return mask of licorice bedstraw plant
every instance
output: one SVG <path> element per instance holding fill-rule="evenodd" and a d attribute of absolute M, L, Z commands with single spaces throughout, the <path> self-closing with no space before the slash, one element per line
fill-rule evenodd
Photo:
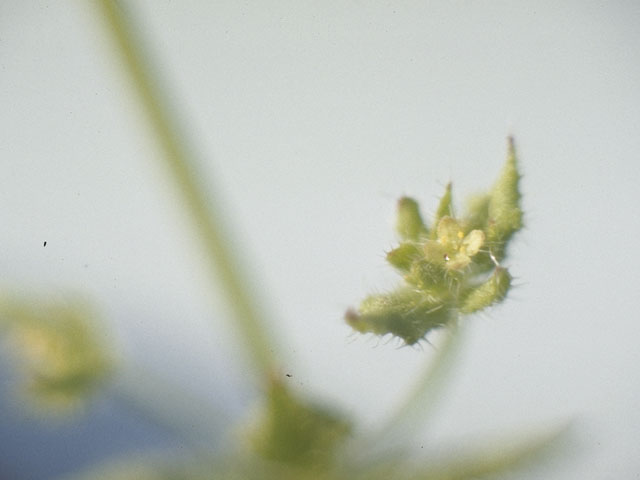
<path fill-rule="evenodd" d="M 221 221 L 220 206 L 207 195 L 198 180 L 191 151 L 167 104 L 168 95 L 158 88 L 157 69 L 152 69 L 135 32 L 139 32 L 123 5 L 113 0 L 93 0 L 143 108 L 152 133 L 162 152 L 165 165 L 184 201 L 185 209 L 191 216 L 213 274 L 219 279 L 234 316 L 231 323 L 237 330 L 246 354 L 252 359 L 263 394 L 260 411 L 238 430 L 242 439 L 220 453 L 197 447 L 190 455 L 145 462 L 138 459 L 78 474 L 77 479 L 387 479 L 472 479 L 509 471 L 549 444 L 556 431 L 504 445 L 489 442 L 480 449 L 446 460 L 432 457 L 424 460 L 411 456 L 409 428 L 404 433 L 406 442 L 389 446 L 384 434 L 413 419 L 412 415 L 427 407 L 426 397 L 432 394 L 451 357 L 461 319 L 504 300 L 511 286 L 511 276 L 504 264 L 509 242 L 522 225 L 519 185 L 520 178 L 513 139 L 509 139 L 507 161 L 492 189 L 472 200 L 463 216 L 453 210 L 451 184 L 447 187 L 432 221 L 424 222 L 416 200 L 406 197 L 398 202 L 397 232 L 401 243 L 385 255 L 389 263 L 402 275 L 403 284 L 391 292 L 368 296 L 357 308 L 346 311 L 345 321 L 357 332 L 396 337 L 408 345 L 417 344 L 436 328 L 450 333 L 444 342 L 438 343 L 435 356 L 400 409 L 377 431 L 356 435 L 352 420 L 303 396 L 281 377 L 277 351 L 261 309 L 245 287 L 248 283 Z M 0 297 L 0 326 L 23 356 L 29 394 L 39 400 L 38 404 L 56 407 L 77 405 L 117 375 L 117 366 L 98 338 L 91 308 L 79 304 L 47 305 L 29 299 L 21 301 L 6 295 Z"/>
<path fill-rule="evenodd" d="M 404 285 L 390 293 L 373 295 L 365 299 L 357 310 L 348 310 L 345 320 L 356 330 L 380 335 L 391 334 L 411 345 L 421 340 L 433 329 L 453 325 L 461 315 L 474 313 L 503 300 L 511 285 L 511 275 L 501 263 L 505 257 L 509 241 L 522 225 L 522 215 L 518 185 L 520 177 L 517 169 L 514 142 L 510 137 L 507 161 L 498 180 L 489 192 L 474 199 L 465 215 L 456 218 L 452 205 L 452 189 L 449 183 L 430 226 L 423 221 L 417 201 L 406 196 L 399 200 L 396 230 L 401 240 L 401 244 L 386 254 L 387 261 L 403 275 Z"/>

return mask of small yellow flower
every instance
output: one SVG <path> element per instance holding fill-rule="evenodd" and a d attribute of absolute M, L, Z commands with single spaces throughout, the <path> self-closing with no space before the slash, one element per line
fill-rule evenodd
<path fill-rule="evenodd" d="M 425 256 L 430 262 L 442 265 L 449 270 L 461 270 L 469 265 L 473 256 L 476 255 L 484 243 L 485 239 L 485 235 L 483 231 L 479 230 L 473 230 L 465 236 L 464 231 L 456 220 L 449 216 L 445 216 L 439 222 L 437 228 L 437 240 L 429 240 L 424 245 L 424 250 Z"/>

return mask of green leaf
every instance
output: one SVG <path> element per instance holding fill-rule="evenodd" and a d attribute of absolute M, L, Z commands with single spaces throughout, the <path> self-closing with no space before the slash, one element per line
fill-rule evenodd
<path fill-rule="evenodd" d="M 322 469 L 330 466 L 333 455 L 351 429 L 350 425 L 335 413 L 317 405 L 313 405 L 297 397 L 279 380 L 272 378 L 268 386 L 267 400 L 262 417 L 250 433 L 250 441 L 253 451 L 259 456 L 267 460 L 293 465 Z"/>
<path fill-rule="evenodd" d="M 87 306 L 79 302 L 68 302 L 50 303 L 4 298 L 0 303 L 0 324 L 6 331 L 9 342 L 20 361 L 20 366 L 24 373 L 24 389 L 33 405 L 44 408 L 49 414 L 69 413 L 87 401 L 89 397 L 111 374 L 114 366 L 113 360 L 106 350 L 94 324 L 95 316 Z"/>
<path fill-rule="evenodd" d="M 507 269 L 502 267 L 496 267 L 493 274 L 483 283 L 476 287 L 473 287 L 463 294 L 460 309 L 461 312 L 467 314 L 473 313 L 500 302 L 504 299 L 511 285 L 512 278 Z"/>
<path fill-rule="evenodd" d="M 424 223 L 421 216 L 418 203 L 413 199 L 409 197 L 403 197 L 398 201 L 397 212 L 397 218 L 396 229 L 401 239 L 407 241 L 416 241 L 422 236 L 427 236 L 427 228 Z"/>
<path fill-rule="evenodd" d="M 556 446 L 558 440 L 564 436 L 567 430 L 567 426 L 563 426 L 537 435 L 515 439 L 508 442 L 486 441 L 487 447 L 480 447 L 472 450 L 467 448 L 456 452 L 447 460 L 431 461 L 424 469 L 413 474 L 407 474 L 404 478 L 412 480 L 474 480 L 482 478 L 492 478 L 498 475 L 523 470 L 528 466 L 533 466 L 547 455 L 551 453 Z"/>
<path fill-rule="evenodd" d="M 357 331 L 361 333 L 372 333 L 378 335 L 391 334 L 404 340 L 406 344 L 411 345 L 424 338 L 430 330 L 446 325 L 451 321 L 453 312 L 447 305 L 420 292 L 409 288 L 403 288 L 391 293 L 370 296 L 363 301 L 357 312 L 352 310 L 347 311 L 345 318 L 348 324 Z"/>
<path fill-rule="evenodd" d="M 403 243 L 396 248 L 388 252 L 386 256 L 387 261 L 393 266 L 402 272 L 405 273 L 409 271 L 413 263 L 423 255 L 420 248 L 416 243 Z"/>
<path fill-rule="evenodd" d="M 522 211 L 520 207 L 521 195 L 519 189 L 520 174 L 517 168 L 515 149 L 513 139 L 510 137 L 507 161 L 497 181 L 491 189 L 488 208 L 487 241 L 494 246 L 493 253 L 498 260 L 502 259 L 507 243 L 514 233 L 522 227 Z"/>
<path fill-rule="evenodd" d="M 464 223 L 465 231 L 477 229 L 485 230 L 487 226 L 489 217 L 489 204 L 491 199 L 491 195 L 487 193 L 477 194 L 471 197 L 467 201 L 467 205 Z"/>
<path fill-rule="evenodd" d="M 449 182 L 446 187 L 445 192 L 441 198 L 436 212 L 433 225 L 437 227 L 440 223 L 441 219 L 445 217 L 453 217 L 452 200 L 452 184 L 453 183 Z M 436 239 L 438 235 L 437 228 L 433 228 L 430 234 L 430 239 Z"/>

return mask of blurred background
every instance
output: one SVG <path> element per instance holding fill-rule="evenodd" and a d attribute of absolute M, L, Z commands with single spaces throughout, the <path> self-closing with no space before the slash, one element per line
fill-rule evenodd
<path fill-rule="evenodd" d="M 516 239 L 507 264 L 519 283 L 504 305 L 468 319 L 464 345 L 439 408 L 425 429 L 423 444 L 435 448 L 574 421 L 574 432 L 566 456 L 549 464 L 547 475 L 559 479 L 634 478 L 640 471 L 637 446 L 640 436 L 640 362 L 637 283 L 640 219 L 636 211 L 640 178 L 640 4 L 634 1 L 519 2 L 458 0 L 441 2 L 135 0 L 125 3 L 136 18 L 181 122 L 197 149 L 201 176 L 223 208 L 256 293 L 268 309 L 285 360 L 283 366 L 304 393 L 317 396 L 355 416 L 363 426 L 373 426 L 398 402 L 432 351 L 432 347 L 398 348 L 398 343 L 353 336 L 342 320 L 343 311 L 371 292 L 386 290 L 399 280 L 384 261 L 384 252 L 392 246 L 395 202 L 402 194 L 416 197 L 428 218 L 450 179 L 461 210 L 466 195 L 489 188 L 504 162 L 507 135 L 514 134 L 521 164 L 526 228 Z M 160 412 L 195 400 L 202 408 L 181 412 L 197 437 L 198 418 L 219 432 L 241 419 L 254 398 L 253 374 L 226 320 L 227 308 L 207 277 L 201 251 L 93 3 L 3 0 L 0 6 L 0 287 L 6 291 L 60 299 L 70 292 L 92 300 L 104 323 L 104 335 L 123 365 L 121 382 L 70 423 L 45 421 L 22 410 L 12 393 L 16 377 L 7 356 L 0 356 L 0 478 L 49 479 L 124 455 L 184 449 L 184 442 L 132 406 L 146 382 L 157 382 L 154 408 Z"/>

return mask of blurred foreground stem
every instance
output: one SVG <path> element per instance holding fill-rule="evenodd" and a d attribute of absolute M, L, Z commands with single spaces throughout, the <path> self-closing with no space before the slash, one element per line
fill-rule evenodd
<path fill-rule="evenodd" d="M 159 87 L 156 74 L 152 75 L 151 65 L 141 46 L 140 38 L 134 33 L 140 31 L 120 3 L 113 0 L 97 0 L 97 5 L 124 66 L 128 73 L 154 135 L 156 141 L 163 152 L 164 159 L 190 213 L 194 224 L 205 247 L 209 262 L 215 274 L 220 280 L 220 284 L 233 311 L 235 324 L 255 363 L 264 374 L 275 370 L 275 361 L 271 338 L 267 331 L 259 309 L 249 289 L 249 283 L 242 273 L 240 263 L 236 257 L 228 234 L 223 227 L 220 206 L 213 204 L 205 193 L 197 177 L 193 156 L 184 137 L 180 135 L 167 101 L 167 95 L 162 93 Z"/>

